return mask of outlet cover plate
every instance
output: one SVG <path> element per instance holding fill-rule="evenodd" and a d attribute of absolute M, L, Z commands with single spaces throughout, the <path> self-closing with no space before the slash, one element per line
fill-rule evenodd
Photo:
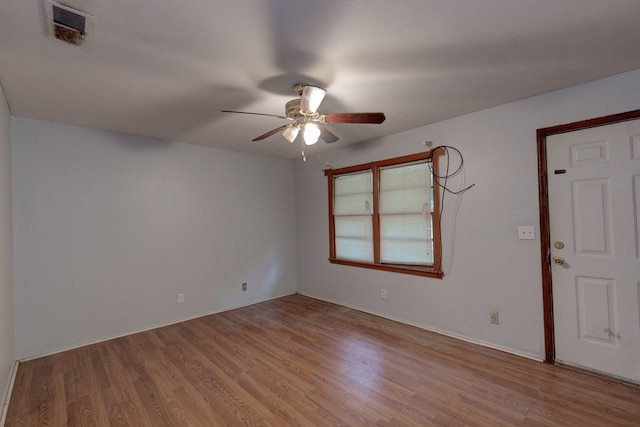
<path fill-rule="evenodd" d="M 534 226 L 519 226 L 518 229 L 518 236 L 520 240 L 535 240 L 535 230 Z"/>
<path fill-rule="evenodd" d="M 490 323 L 493 324 L 498 325 L 499 323 L 499 315 L 498 311 L 491 311 L 490 314 Z"/>

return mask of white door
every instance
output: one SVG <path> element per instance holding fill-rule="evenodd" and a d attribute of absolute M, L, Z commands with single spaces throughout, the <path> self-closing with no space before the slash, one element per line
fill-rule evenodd
<path fill-rule="evenodd" d="M 547 153 L 549 204 L 549 221 L 551 242 L 553 307 L 556 361 L 605 373 L 640 383 L 640 119 L 600 127 L 549 136 L 546 143 Z"/>

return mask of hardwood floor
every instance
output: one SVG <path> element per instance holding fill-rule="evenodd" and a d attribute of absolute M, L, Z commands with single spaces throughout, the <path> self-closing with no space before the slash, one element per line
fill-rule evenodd
<path fill-rule="evenodd" d="M 590 426 L 640 425 L 640 389 L 577 371 L 541 363 L 474 345 L 347 308 L 298 295 L 294 295 L 21 363 L 10 402 L 6 426 L 220 426 L 224 425 L 305 426 L 336 425 L 359 426 L 501 425 Z"/>

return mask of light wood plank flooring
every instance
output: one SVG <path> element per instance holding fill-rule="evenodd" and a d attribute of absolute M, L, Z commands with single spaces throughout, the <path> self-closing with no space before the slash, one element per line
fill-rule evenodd
<path fill-rule="evenodd" d="M 20 364 L 8 412 L 7 426 L 221 426 L 226 425 L 303 426 L 342 425 L 355 426 L 508 425 L 607 426 L 640 424 L 640 389 L 566 368 L 552 366 L 489 349 L 353 310 L 299 295 L 294 295 L 45 357 Z"/>

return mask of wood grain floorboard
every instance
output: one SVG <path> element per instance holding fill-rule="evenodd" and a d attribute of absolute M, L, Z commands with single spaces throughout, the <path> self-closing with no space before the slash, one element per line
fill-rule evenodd
<path fill-rule="evenodd" d="M 304 296 L 293 295 L 20 363 L 4 426 L 339 426 L 640 426 L 640 388 L 571 369 L 544 364 Z"/>

